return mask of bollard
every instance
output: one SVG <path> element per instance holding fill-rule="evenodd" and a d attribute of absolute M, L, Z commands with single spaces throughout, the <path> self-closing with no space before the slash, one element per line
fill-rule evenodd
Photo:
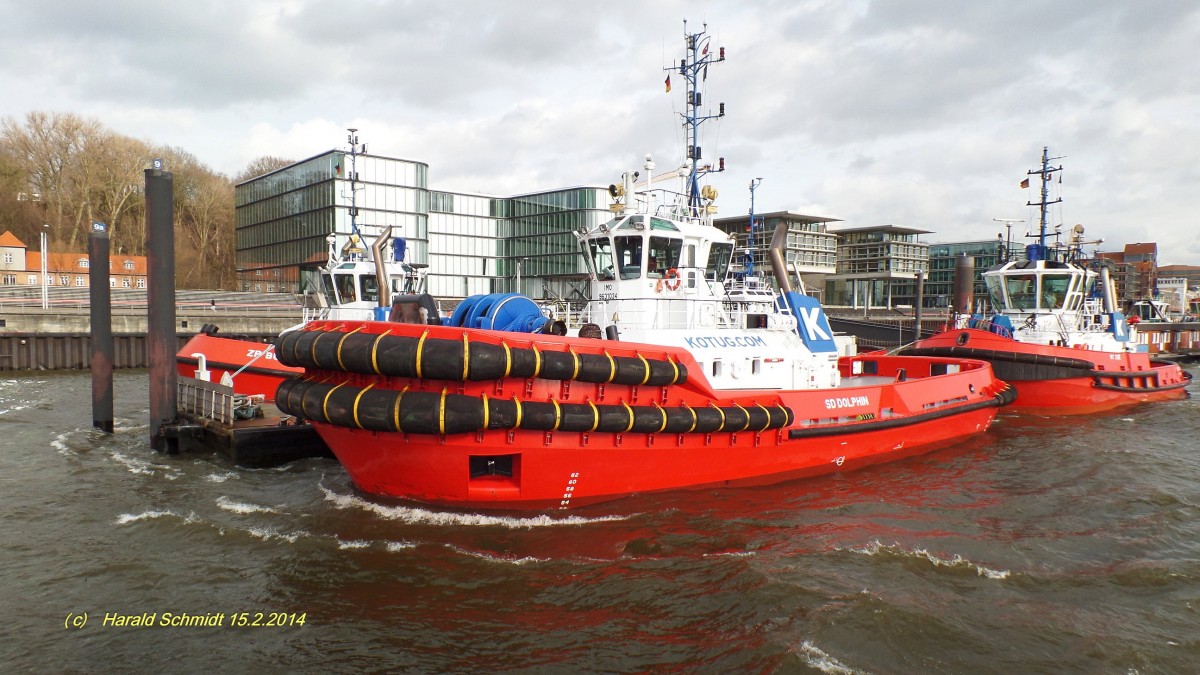
<path fill-rule="evenodd" d="M 114 426 L 113 379 L 114 349 L 111 320 L 110 263 L 110 239 L 106 224 L 96 220 L 92 225 L 88 243 L 89 265 L 90 338 L 91 346 L 90 367 L 92 379 L 92 403 L 93 427 L 112 434 Z"/>

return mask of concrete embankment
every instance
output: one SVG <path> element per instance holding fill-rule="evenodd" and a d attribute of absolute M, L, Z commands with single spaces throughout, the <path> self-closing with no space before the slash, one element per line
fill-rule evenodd
<path fill-rule="evenodd" d="M 85 369 L 90 367 L 91 346 L 89 310 L 86 289 L 56 289 L 49 299 L 47 310 L 42 308 L 40 295 L 34 296 L 35 289 L 8 289 L 0 295 L 0 371 L 33 370 Z M 176 329 L 180 347 L 207 324 L 218 325 L 222 334 L 238 335 L 265 342 L 271 341 L 279 332 L 300 322 L 303 310 L 291 295 L 244 294 L 206 291 L 180 291 L 177 297 Z M 148 368 L 146 352 L 147 316 L 144 291 L 113 292 L 111 321 L 114 347 L 114 368 Z"/>

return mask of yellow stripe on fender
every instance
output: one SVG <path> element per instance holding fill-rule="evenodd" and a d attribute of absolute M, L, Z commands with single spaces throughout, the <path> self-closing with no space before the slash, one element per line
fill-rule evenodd
<path fill-rule="evenodd" d="M 468 336 L 465 332 L 463 335 L 463 359 L 462 380 L 465 381 L 468 379 L 469 363 L 469 347 Z"/>
<path fill-rule="evenodd" d="M 573 371 L 572 375 L 570 379 L 573 380 L 577 379 L 581 365 L 580 359 L 578 354 L 574 351 L 573 347 L 569 347 L 569 352 L 573 359 Z"/>
<path fill-rule="evenodd" d="M 398 432 L 402 431 L 400 420 L 401 401 L 404 395 L 409 390 L 407 385 L 397 396 L 394 403 L 393 412 L 393 418 L 395 430 Z"/>
<path fill-rule="evenodd" d="M 634 425 L 634 412 L 627 402 L 622 401 L 622 405 L 626 408 L 629 418 L 629 424 L 624 431 L 626 433 L 632 429 Z"/>
<path fill-rule="evenodd" d="M 359 412 L 358 414 L 359 402 L 365 393 L 374 386 L 373 382 L 366 387 L 359 391 L 354 400 L 352 411 L 353 415 L 353 420 L 356 426 L 360 429 L 364 429 L 359 419 Z"/>
<path fill-rule="evenodd" d="M 390 333 L 392 329 L 389 329 L 378 335 L 376 339 L 372 342 L 371 351 L 371 358 L 372 370 L 377 374 L 382 374 L 378 367 L 377 358 L 377 347 L 382 338 Z M 340 353 L 339 355 L 339 364 L 340 362 Z"/>
<path fill-rule="evenodd" d="M 600 421 L 600 417 L 599 412 L 595 404 L 590 400 L 587 401 L 593 412 L 594 422 L 592 426 L 589 430 L 589 432 L 594 432 L 598 426 Z"/>
<path fill-rule="evenodd" d="M 746 415 L 746 424 L 738 431 L 745 431 L 749 426 L 749 419 L 750 419 L 748 411 L 742 406 L 734 401 L 733 405 L 743 411 Z"/>
<path fill-rule="evenodd" d="M 447 389 L 443 388 L 440 398 L 438 414 L 439 416 L 439 433 L 445 434 L 445 408 Z"/>
<path fill-rule="evenodd" d="M 350 336 L 362 329 L 362 325 L 347 333 L 345 332 L 339 340 L 336 350 L 336 356 L 338 365 L 340 370 L 345 371 L 346 369 L 342 360 L 342 347 L 345 340 Z"/>
<path fill-rule="evenodd" d="M 333 393 L 338 389 L 346 384 L 345 382 L 341 382 L 329 390 L 326 394 L 322 402 L 322 414 L 326 423 L 332 423 L 329 418 L 328 409 L 328 402 Z"/>
<path fill-rule="evenodd" d="M 710 407 L 716 409 L 720 415 L 721 419 L 719 430 L 723 431 L 725 426 L 726 419 L 725 415 L 723 411 L 720 407 L 714 404 L 710 403 Z"/>
<path fill-rule="evenodd" d="M 428 331 L 424 331 L 418 341 L 416 352 L 416 373 L 418 378 L 423 378 L 422 370 L 423 371 L 422 365 L 423 349 L 425 341 L 428 335 Z"/>
<path fill-rule="evenodd" d="M 766 421 L 763 428 L 758 431 L 761 432 L 767 430 L 770 426 L 771 422 L 769 410 L 764 406 L 755 402 L 756 406 L 763 410 L 766 415 Z"/>
<path fill-rule="evenodd" d="M 692 423 L 688 430 L 684 433 L 689 433 L 693 432 L 698 424 L 698 416 L 693 408 L 685 402 L 681 402 L 681 405 L 688 410 L 692 417 Z"/>
<path fill-rule="evenodd" d="M 658 410 L 662 417 L 662 423 L 660 427 L 656 433 L 660 433 L 664 431 L 667 425 L 667 415 L 664 409 L 655 402 L 654 401 L 654 405 Z"/>

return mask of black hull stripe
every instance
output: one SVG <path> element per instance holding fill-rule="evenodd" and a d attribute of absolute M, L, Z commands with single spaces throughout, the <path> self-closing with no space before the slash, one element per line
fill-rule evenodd
<path fill-rule="evenodd" d="M 869 421 L 843 426 L 834 425 L 816 428 L 796 429 L 789 431 L 789 439 L 793 440 L 856 433 L 880 431 L 906 427 L 967 412 L 993 407 L 999 407 L 1010 404 L 1017 396 L 1010 385 L 1006 390 L 991 398 L 964 405 L 950 406 L 937 410 L 908 417 Z"/>
<path fill-rule="evenodd" d="M 1189 383 L 1185 381 L 1173 385 L 1150 387 L 1131 387 L 1107 384 L 1097 382 L 1093 383 L 1096 388 L 1111 391 L 1130 393 L 1150 393 L 1171 391 L 1185 388 Z"/>

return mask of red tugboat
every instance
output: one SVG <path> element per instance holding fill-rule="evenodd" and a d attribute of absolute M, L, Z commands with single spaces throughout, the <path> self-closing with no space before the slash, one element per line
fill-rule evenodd
<path fill-rule="evenodd" d="M 275 352 L 280 363 L 305 369 L 305 377 L 283 381 L 275 399 L 282 412 L 308 419 L 363 492 L 453 506 L 525 509 L 568 508 L 643 492 L 721 486 L 751 486 L 846 470 L 930 451 L 982 433 L 1014 393 L 981 361 L 942 357 L 850 356 L 846 340 L 835 337 L 817 300 L 791 290 L 783 255 L 787 225 L 776 230 L 771 252 L 779 293 L 753 294 L 728 282 L 735 239 L 711 225 L 715 190 L 700 188 L 698 178 L 710 169 L 685 160 L 682 169 L 656 177 L 648 157 L 641 183 L 631 171 L 614 187 L 614 218 L 577 234 L 592 299 L 573 325 L 546 318 L 532 300 L 516 294 L 471 296 L 444 318 L 428 296 L 397 296 L 388 321 L 316 320 L 279 336 Z M 688 54 L 679 70 L 689 82 L 689 157 L 697 156 L 695 80 L 714 55 L 700 51 L 703 34 L 688 36 Z M 682 179 L 684 200 L 675 200 L 650 186 L 672 176 Z"/>
<path fill-rule="evenodd" d="M 989 319 L 979 315 L 958 317 L 954 326 L 929 338 L 920 340 L 902 350 L 901 354 L 981 359 L 989 362 L 999 378 L 1015 386 L 1019 395 L 1011 411 L 1057 415 L 1094 413 L 1136 403 L 1183 398 L 1191 376 L 1176 363 L 1153 360 L 1137 339 L 1137 322 L 1128 320 L 1118 309 L 1114 285 L 1106 269 L 1087 269 L 1076 262 L 1083 246 L 1083 227 L 1075 226 L 1060 259 L 1053 257 L 1054 249 L 1047 245 L 1047 206 L 1062 200 L 1048 201 L 1048 186 L 1052 174 L 1062 167 L 1051 167 L 1047 148 L 1043 149 L 1041 169 L 1028 172 L 1041 177 L 1040 228 L 1036 243 L 1027 246 L 1025 260 L 1009 260 L 983 273 L 993 312 Z"/>

